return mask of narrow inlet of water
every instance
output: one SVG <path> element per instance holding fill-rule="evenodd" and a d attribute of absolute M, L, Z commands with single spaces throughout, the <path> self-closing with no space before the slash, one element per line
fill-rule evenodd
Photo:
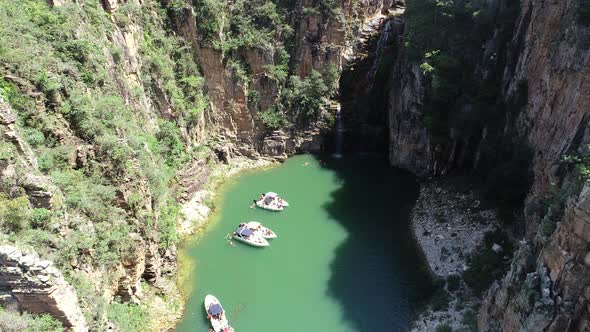
<path fill-rule="evenodd" d="M 410 213 L 418 194 L 418 186 L 413 176 L 390 167 L 385 161 L 350 157 L 338 159 L 327 156 L 300 155 L 289 159 L 279 167 L 244 173 L 224 185 L 216 203 L 218 208 L 210 224 L 183 249 L 193 262 L 194 269 L 189 279 L 191 292 L 183 319 L 176 331 L 207 331 L 209 326 L 203 306 L 204 295 L 209 294 L 217 295 L 226 310 L 231 325 L 239 332 L 294 332 L 311 331 L 334 332 L 403 331 L 409 327 L 416 301 L 424 297 L 430 283 L 428 271 L 409 227 Z M 233 247 L 225 237 L 242 221 L 258 220 L 278 234 L 268 248 L 255 248 L 233 240 Z M 267 191 L 279 192 L 291 205 L 281 213 L 249 208 L 252 200 Z"/>

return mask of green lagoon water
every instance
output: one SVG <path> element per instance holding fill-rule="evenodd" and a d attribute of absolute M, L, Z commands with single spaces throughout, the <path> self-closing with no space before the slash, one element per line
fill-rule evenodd
<path fill-rule="evenodd" d="M 372 159 L 322 157 L 303 155 L 291 158 L 280 167 L 244 173 L 230 181 L 221 188 L 214 219 L 184 250 L 193 262 L 194 268 L 190 277 L 191 291 L 184 317 L 176 331 L 207 331 L 209 325 L 203 307 L 204 296 L 209 293 L 218 297 L 222 303 L 232 326 L 239 332 L 294 332 L 403 331 L 407 329 L 413 314 L 414 302 L 425 295 L 429 279 L 424 262 L 409 229 L 409 214 L 418 194 L 418 186 L 413 177 L 389 166 L 385 161 Z M 225 238 L 228 232 L 233 232 L 240 221 L 258 220 L 279 234 L 268 248 L 257 248 L 235 241 L 232 247 Z M 249 207 L 253 199 L 267 191 L 279 192 L 291 205 L 280 213 Z"/>

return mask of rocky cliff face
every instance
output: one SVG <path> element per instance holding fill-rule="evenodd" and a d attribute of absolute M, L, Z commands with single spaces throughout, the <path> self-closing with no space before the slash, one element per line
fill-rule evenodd
<path fill-rule="evenodd" d="M 201 219 L 205 211 L 203 189 L 217 163 L 232 163 L 235 157 L 283 159 L 299 151 L 321 151 L 324 124 L 311 123 L 305 127 L 269 130 L 260 123 L 258 112 L 274 107 L 286 85 L 285 78 L 275 77 L 271 69 L 283 65 L 284 55 L 271 47 L 240 47 L 230 52 L 209 42 L 199 25 L 197 1 L 113 0 L 90 1 L 48 0 L 46 7 L 42 1 L 27 0 L 21 4 L 0 0 L 0 13 L 3 17 L 0 80 L 0 201 L 11 208 L 0 207 L 0 243 L 36 250 L 41 257 L 55 261 L 55 266 L 33 267 L 31 271 L 47 272 L 52 281 L 36 272 L 29 275 L 28 266 L 17 263 L 19 270 L 0 268 L 0 279 L 19 281 L 0 285 L 18 301 L 21 309 L 35 313 L 48 312 L 73 330 L 100 329 L 109 326 L 120 329 L 121 310 L 151 310 L 152 320 L 141 326 L 148 329 L 170 328 L 178 312 L 176 245 L 180 232 L 191 232 L 194 225 L 188 220 L 176 229 L 179 219 Z M 315 0 L 292 2 L 287 23 L 293 31 L 289 41 L 287 73 L 304 77 L 333 65 L 340 70 L 359 48 L 355 41 L 364 23 L 387 12 L 394 2 L 379 0 L 361 2 L 343 0 L 328 8 Z M 78 296 L 56 270 L 57 266 L 78 292 Z M 22 43 L 18 34 L 31 36 L 31 43 Z M 229 32 L 219 31 L 220 41 Z M 24 59 L 21 54 L 35 55 Z"/>
<path fill-rule="evenodd" d="M 195 13 L 198 4 L 184 9 L 181 15 L 175 15 L 176 26 L 179 32 L 192 43 L 194 54 L 206 79 L 207 90 L 211 99 L 211 111 L 208 115 L 208 123 L 216 129 L 212 130 L 222 137 L 230 155 L 243 155 L 257 158 L 260 154 L 282 158 L 300 151 L 318 152 L 323 149 L 323 136 L 320 132 L 322 128 L 312 126 L 304 129 L 272 131 L 266 130 L 258 118 L 257 112 L 275 106 L 285 83 L 278 80 L 267 71 L 269 67 L 280 65 L 280 57 L 275 49 L 265 49 L 261 47 L 246 47 L 238 50 L 238 57 L 247 69 L 248 79 L 244 79 L 234 69 L 227 67 L 230 55 L 206 42 L 204 32 L 199 30 Z M 293 73 L 303 78 L 308 76 L 312 70 L 324 71 L 332 65 L 340 71 L 358 49 L 358 37 L 365 23 L 387 12 L 395 4 L 391 1 L 375 0 L 358 4 L 353 1 L 339 1 L 334 8 L 323 8 L 322 4 L 315 1 L 304 0 L 295 2 L 290 11 L 289 24 L 293 29 L 292 46 L 290 52 L 290 65 L 293 69 Z M 259 97 L 257 105 L 253 105 L 249 99 L 253 94 Z M 220 40 L 224 39 L 222 30 Z"/>
<path fill-rule="evenodd" d="M 0 246 L 0 290 L 17 301 L 18 307 L 32 313 L 49 313 L 62 322 L 65 327 L 77 332 L 89 331 L 85 318 L 82 314 L 74 288 L 66 282 L 60 272 L 54 267 L 52 262 L 41 259 L 34 255 L 26 255 L 16 248 L 11 246 Z"/>
<path fill-rule="evenodd" d="M 404 21 L 398 16 L 404 11 L 402 6 L 397 4 L 382 15 L 376 16 L 362 27 L 354 56 L 348 62 L 344 68 L 340 82 L 340 99 L 344 136 L 344 150 L 370 152 L 381 154 L 386 151 L 389 145 L 387 123 L 387 98 L 390 81 L 393 77 L 389 74 L 392 70 L 401 47 L 400 40 L 404 30 Z"/>
<path fill-rule="evenodd" d="M 500 98 L 505 101 L 518 94 L 523 82 L 528 82 L 526 106 L 519 113 L 505 115 L 503 135 L 521 138 L 532 148 L 533 156 L 531 166 L 534 176 L 531 189 L 525 201 L 526 238 L 515 257 L 508 275 L 490 289 L 479 314 L 479 331 L 584 331 L 589 329 L 588 300 L 588 216 L 588 188 L 586 184 L 581 192 L 572 193 L 554 232 L 544 235 L 539 226 L 547 224 L 552 208 L 542 208 L 550 204 L 553 190 L 572 186 L 572 169 L 564 166 L 563 159 L 565 155 L 583 155 L 589 142 L 587 126 L 590 109 L 589 90 L 590 54 L 589 45 L 590 29 L 578 20 L 581 1 L 521 1 L 520 13 L 510 38 L 502 43 L 497 33 L 483 45 L 481 59 L 475 74 L 485 79 L 491 68 L 500 69 Z M 392 164 L 410 170 L 420 176 L 442 175 L 457 169 L 477 167 L 480 144 L 490 132 L 485 126 L 475 136 L 476 142 L 460 139 L 452 129 L 445 140 L 435 139 L 431 128 L 425 124 L 424 102 L 431 91 L 431 84 L 421 68 L 411 62 L 402 54 L 398 59 L 389 96 L 389 156 Z"/>
<path fill-rule="evenodd" d="M 566 186 L 562 160 L 565 155 L 584 154 L 589 143 L 587 130 L 590 107 L 590 79 L 587 74 L 590 69 L 590 53 L 588 42 L 590 30 L 578 23 L 576 15 L 581 4 L 576 1 L 549 2 L 524 1 L 513 42 L 514 55 L 516 59 L 513 75 L 509 69 L 505 80 L 508 91 L 514 90 L 517 81 L 525 79 L 529 81 L 527 109 L 517 119 L 521 132 L 534 149 L 533 169 L 535 175 L 533 185 L 526 202 L 526 215 L 527 238 L 533 240 L 535 250 L 530 255 L 535 258 L 535 264 L 515 263 L 505 280 L 489 292 L 487 305 L 482 308 L 480 330 L 484 331 L 495 330 L 490 323 L 494 320 L 506 322 L 506 330 L 584 331 L 589 329 L 590 319 L 588 311 L 588 278 L 590 270 L 587 264 L 588 246 L 588 188 L 586 184 L 579 195 L 575 193 L 566 206 L 564 216 L 548 240 L 542 241 L 538 234 L 543 214 L 533 208 L 555 186 Z M 528 295 L 530 299 L 519 308 L 515 301 L 508 298 L 521 298 Z M 528 287 L 518 289 L 518 285 L 528 281 Z M 505 303 L 514 310 L 500 310 Z M 494 310 L 500 314 L 489 315 Z M 531 293 L 537 296 L 534 301 Z"/>

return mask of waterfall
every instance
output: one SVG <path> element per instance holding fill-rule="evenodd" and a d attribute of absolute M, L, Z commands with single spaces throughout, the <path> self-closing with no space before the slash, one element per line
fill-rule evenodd
<path fill-rule="evenodd" d="M 395 18 L 391 19 L 387 19 L 385 22 L 377 43 L 374 60 L 372 66 L 367 75 L 368 81 L 372 84 L 376 74 L 379 68 L 385 49 L 390 46 L 391 37 L 395 35 L 396 28 L 395 30 L 394 27 Z"/>
<path fill-rule="evenodd" d="M 340 158 L 342 157 L 343 143 L 343 125 L 341 109 L 341 105 L 339 103 L 336 110 L 336 115 L 335 119 L 336 123 L 335 138 L 335 151 L 333 155 L 336 158 Z"/>

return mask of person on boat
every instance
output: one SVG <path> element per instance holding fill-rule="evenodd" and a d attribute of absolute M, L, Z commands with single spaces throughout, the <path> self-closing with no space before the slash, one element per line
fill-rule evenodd
<path fill-rule="evenodd" d="M 256 207 L 256 201 L 254 198 L 253 202 L 250 207 L 251 209 Z"/>
<path fill-rule="evenodd" d="M 266 194 L 261 194 L 260 197 L 260 199 L 264 199 L 265 195 Z"/>

